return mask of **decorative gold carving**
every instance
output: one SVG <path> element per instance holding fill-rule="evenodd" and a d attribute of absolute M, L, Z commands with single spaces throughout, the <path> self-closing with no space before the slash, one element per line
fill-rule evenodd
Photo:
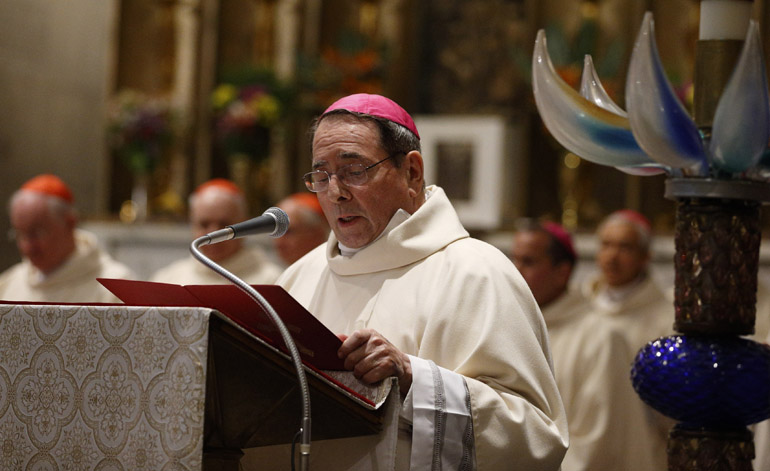
<path fill-rule="evenodd" d="M 755 313 L 759 251 L 761 233 L 758 203 L 750 201 L 702 199 L 695 198 L 679 202 L 677 207 L 675 273 L 675 327 L 678 332 L 725 335 L 729 334 L 744 335 L 753 333 Z"/>
<path fill-rule="evenodd" d="M 752 460 L 755 455 L 755 451 L 751 433 L 747 429 L 727 432 L 701 431 L 690 431 L 674 428 L 670 434 L 668 445 L 668 471 L 688 471 L 692 470 L 705 471 L 752 471 Z"/>

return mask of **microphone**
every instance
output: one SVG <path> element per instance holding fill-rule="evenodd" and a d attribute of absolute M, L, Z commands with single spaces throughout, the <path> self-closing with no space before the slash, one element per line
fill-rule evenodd
<path fill-rule="evenodd" d="M 284 211 L 276 207 L 271 207 L 260 216 L 246 221 L 231 225 L 219 230 L 197 238 L 190 244 L 190 251 L 195 258 L 206 266 L 230 281 L 257 303 L 268 316 L 278 330 L 290 354 L 291 359 L 296 371 L 302 402 L 302 420 L 297 434 L 300 438 L 300 470 L 305 471 L 309 470 L 310 460 L 311 434 L 311 415 L 310 392 L 305 372 L 299 352 L 290 332 L 272 305 L 257 291 L 250 285 L 209 258 L 201 252 L 200 246 L 220 242 L 253 234 L 266 233 L 273 237 L 279 237 L 285 234 L 289 226 L 289 217 Z M 294 457 L 292 444 L 292 456 L 291 469 L 294 469 Z"/>
<path fill-rule="evenodd" d="M 271 207 L 260 216 L 228 226 L 224 228 L 210 233 L 203 237 L 208 239 L 208 245 L 218 243 L 224 241 L 256 234 L 267 234 L 271 237 L 281 237 L 288 231 L 290 221 L 287 213 L 281 209 L 276 207 Z M 207 245 L 205 239 L 203 245 Z"/>

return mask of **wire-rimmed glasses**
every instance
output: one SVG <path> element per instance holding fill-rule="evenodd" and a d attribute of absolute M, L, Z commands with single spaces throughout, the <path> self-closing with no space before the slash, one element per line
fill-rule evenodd
<path fill-rule="evenodd" d="M 384 162 L 402 153 L 395 153 L 373 164 L 366 166 L 360 163 L 351 164 L 340 167 L 337 171 L 333 173 L 322 170 L 315 170 L 305 174 L 302 179 L 310 192 L 322 192 L 328 189 L 329 182 L 332 176 L 336 175 L 340 183 L 349 186 L 360 186 L 366 183 L 368 179 L 367 171 Z"/>

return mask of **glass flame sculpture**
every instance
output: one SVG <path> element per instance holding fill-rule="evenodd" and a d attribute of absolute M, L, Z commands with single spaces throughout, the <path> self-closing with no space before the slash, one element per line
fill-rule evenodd
<path fill-rule="evenodd" d="M 533 87 L 536 104 L 545 126 L 560 144 L 583 159 L 636 175 L 667 174 L 666 197 L 677 200 L 674 329 L 683 334 L 652 340 L 638 352 L 630 375 L 635 389 L 645 403 L 681 422 L 671 431 L 668 445 L 669 470 L 750 470 L 754 451 L 751 434 L 745 426 L 770 417 L 770 348 L 739 336 L 754 333 L 758 261 L 760 240 L 759 203 L 770 201 L 770 169 L 766 164 L 770 134 L 770 101 L 758 26 L 750 20 L 740 55 L 724 87 L 709 125 L 698 125 L 677 98 L 663 70 L 655 42 L 653 14 L 647 12 L 636 39 L 625 84 L 626 111 L 616 104 L 607 94 L 595 70 L 590 56 L 586 56 L 580 90 L 571 89 L 556 73 L 548 53 L 545 31 L 538 31 L 533 58 Z"/>
<path fill-rule="evenodd" d="M 676 96 L 664 72 L 656 47 L 652 14 L 648 12 L 645 16 L 631 56 L 625 91 L 627 111 L 622 110 L 606 93 L 593 66 L 590 56 L 586 56 L 580 92 L 574 90 L 556 74 L 548 53 L 545 30 L 538 31 L 533 58 L 533 88 L 537 108 L 546 126 L 556 140 L 576 155 L 595 163 L 626 169 L 657 169 L 642 174 L 666 173 L 672 176 L 751 178 L 756 174 L 747 171 L 758 166 L 767 148 L 770 135 L 770 102 L 758 28 L 755 22 L 751 21 L 744 47 L 736 68 L 719 102 L 711 135 L 704 135 Z"/>

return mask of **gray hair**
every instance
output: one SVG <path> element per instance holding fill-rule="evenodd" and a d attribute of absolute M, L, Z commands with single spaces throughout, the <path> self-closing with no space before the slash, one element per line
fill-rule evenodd
<path fill-rule="evenodd" d="M 421 151 L 420 140 L 414 133 L 404 126 L 383 118 L 369 114 L 354 112 L 342 109 L 337 109 L 322 115 L 315 119 L 309 131 L 312 145 L 312 141 L 319 125 L 322 120 L 328 117 L 339 116 L 350 116 L 361 122 L 374 122 L 379 130 L 380 138 L 380 145 L 388 156 L 395 156 L 393 159 L 396 166 L 399 168 L 405 155 L 414 150 Z"/>
<path fill-rule="evenodd" d="M 57 220 L 63 221 L 70 217 L 75 218 L 78 216 L 76 208 L 68 202 L 58 197 L 24 189 L 19 189 L 13 193 L 9 201 L 8 206 L 9 214 L 12 207 L 19 201 L 26 199 L 36 199 L 34 198 L 44 199 L 50 214 Z"/>
<path fill-rule="evenodd" d="M 238 211 L 245 217 L 248 213 L 248 204 L 244 193 L 234 193 L 223 188 L 211 187 L 199 192 L 194 192 L 189 195 L 188 200 L 188 207 L 192 208 L 201 197 L 212 195 L 219 195 L 224 196 L 234 202 Z"/>
<path fill-rule="evenodd" d="M 302 222 L 309 226 L 314 227 L 325 227 L 328 225 L 327 221 L 323 215 L 317 212 L 312 209 L 302 205 L 298 203 L 297 207 L 299 216 L 301 218 Z"/>
<path fill-rule="evenodd" d="M 625 215 L 622 211 L 617 211 L 606 217 L 599 225 L 596 232 L 601 233 L 604 228 L 609 225 L 615 223 L 622 223 L 632 228 L 637 233 L 639 249 L 645 253 L 649 253 L 651 244 L 652 236 L 651 231 L 649 228 L 638 221 Z"/>

